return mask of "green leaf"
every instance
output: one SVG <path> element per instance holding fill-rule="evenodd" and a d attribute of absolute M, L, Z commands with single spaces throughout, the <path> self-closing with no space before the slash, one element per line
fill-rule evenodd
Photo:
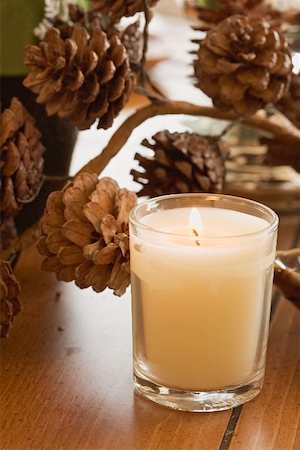
<path fill-rule="evenodd" d="M 219 9 L 221 8 L 221 4 L 220 4 L 219 0 L 195 0 L 196 5 L 200 7 L 203 7 L 215 9 Z"/>

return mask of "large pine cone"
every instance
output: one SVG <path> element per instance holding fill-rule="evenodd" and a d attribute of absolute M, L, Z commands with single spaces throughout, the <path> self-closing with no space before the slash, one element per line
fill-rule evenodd
<path fill-rule="evenodd" d="M 273 18 L 280 16 L 280 12 L 275 10 L 268 4 L 263 0 L 219 0 L 220 6 L 217 8 L 202 7 L 198 6 L 196 9 L 199 19 L 205 22 L 213 24 L 219 23 L 229 16 L 240 14 L 241 15 L 245 15 L 268 16 Z"/>
<path fill-rule="evenodd" d="M 209 31 L 205 39 L 201 42 L 194 65 L 195 73 L 197 79 L 196 85 L 206 93 L 213 101 L 216 106 L 225 108 L 232 107 L 239 115 L 250 115 L 268 103 L 277 103 L 282 97 L 288 88 L 291 76 L 292 64 L 290 52 L 285 36 L 282 32 L 271 25 L 269 21 L 263 18 L 242 16 L 231 16 Z"/>
<path fill-rule="evenodd" d="M 145 11 L 145 0 L 114 0 L 113 2 L 110 0 L 92 0 L 91 2 L 92 10 L 96 12 L 100 12 L 101 14 L 106 15 L 110 17 L 112 21 L 119 21 L 122 17 L 126 17 L 133 16 L 135 13 Z M 148 0 L 148 5 L 151 7 L 155 5 L 159 0 Z"/>
<path fill-rule="evenodd" d="M 58 116 L 67 118 L 81 129 L 87 129 L 96 121 L 98 121 L 98 128 L 108 129 L 126 103 L 134 87 L 134 78 L 130 69 L 128 54 L 119 37 L 115 35 L 109 37 L 98 26 L 94 26 L 91 36 L 81 24 L 75 24 L 74 26 L 64 27 L 64 32 L 52 27 L 47 33 L 44 40 L 37 46 L 33 45 L 27 46 L 25 54 L 25 65 L 31 70 L 23 84 L 37 94 L 37 102 L 45 105 L 46 110 L 49 115 L 58 114 Z"/>
<path fill-rule="evenodd" d="M 20 291 L 20 286 L 13 272 L 9 263 L 5 261 L 0 260 L 0 315 L 0 337 L 7 337 L 11 325 L 14 317 L 22 308 L 21 302 L 19 297 Z"/>
<path fill-rule="evenodd" d="M 44 162 L 42 156 L 44 148 L 40 141 L 41 135 L 34 125 L 34 120 L 17 98 L 13 98 L 9 108 L 4 110 L 0 117 L 0 126 L 1 130 L 0 143 L 1 192 L 1 203 L 0 207 L 1 219 L 16 216 L 23 204 L 31 201 L 37 194 L 42 183 Z"/>
<path fill-rule="evenodd" d="M 48 198 L 44 215 L 40 222 L 41 231 L 42 235 L 37 245 L 39 251 L 45 258 L 42 264 L 43 269 L 50 272 L 55 272 L 58 280 L 69 281 L 75 280 L 76 284 L 81 288 L 92 287 L 97 293 L 108 287 L 114 290 L 115 295 L 122 295 L 125 291 L 130 282 L 129 255 L 129 233 L 128 229 L 129 211 L 136 203 L 136 195 L 126 189 L 120 189 L 117 183 L 111 178 L 103 178 L 99 180 L 95 174 L 83 173 L 79 175 L 62 190 L 51 193 Z"/>
<path fill-rule="evenodd" d="M 154 143 L 145 140 L 141 143 L 155 152 L 153 158 L 147 158 L 139 154 L 134 155 L 139 162 L 143 172 L 132 170 L 133 179 L 142 185 L 142 189 L 138 193 L 139 196 L 158 196 L 163 194 L 195 192 L 219 192 L 222 190 L 225 174 L 224 160 L 225 152 L 221 142 L 216 137 L 202 136 L 198 134 L 185 132 L 181 133 L 176 132 L 172 133 L 167 130 L 156 133 L 152 138 Z"/>

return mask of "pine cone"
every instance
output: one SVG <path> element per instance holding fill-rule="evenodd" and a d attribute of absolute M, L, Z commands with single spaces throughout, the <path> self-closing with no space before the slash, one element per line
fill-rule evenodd
<path fill-rule="evenodd" d="M 0 208 L 1 216 L 1 220 L 7 217 L 13 217 L 17 215 L 23 204 L 31 201 L 37 195 L 43 179 L 43 155 L 44 148 L 40 141 L 41 134 L 34 125 L 34 120 L 17 98 L 11 100 L 10 108 L 4 110 L 0 118 L 1 137 L 0 138 L 0 157 L 1 179 L 1 203 Z"/>
<path fill-rule="evenodd" d="M 33 45 L 27 46 L 25 54 L 25 65 L 30 69 L 30 73 L 24 81 L 24 85 L 38 94 L 37 102 L 45 105 L 48 115 L 57 114 L 68 119 L 81 129 L 88 129 L 97 119 L 99 128 L 107 129 L 111 126 L 114 119 L 122 109 L 127 101 L 134 87 L 134 78 L 130 70 L 128 55 L 124 46 L 117 35 L 109 37 L 96 25 L 90 35 L 82 25 L 76 24 L 64 29 L 63 33 L 54 27 L 47 32 L 44 40 L 37 46 Z"/>
<path fill-rule="evenodd" d="M 58 280 L 69 281 L 75 280 L 76 284 L 81 288 L 92 287 L 97 293 L 108 287 L 114 290 L 115 294 L 121 296 L 125 291 L 130 282 L 128 217 L 130 209 L 136 204 L 136 195 L 126 189 L 120 189 L 117 183 L 111 178 L 103 178 L 99 180 L 95 174 L 83 173 L 79 175 L 62 190 L 51 193 L 48 198 L 44 215 L 40 222 L 42 235 L 37 245 L 39 251 L 45 258 L 42 264 L 43 269 L 50 272 L 55 272 Z"/>
<path fill-rule="evenodd" d="M 9 217 L 1 221 L 0 226 L 0 250 L 4 250 L 4 249 L 8 248 L 12 240 L 16 237 L 17 233 L 14 220 L 13 218 Z"/>
<path fill-rule="evenodd" d="M 282 32 L 271 25 L 269 21 L 263 18 L 240 16 L 233 16 L 226 19 L 208 32 L 206 38 L 201 42 L 194 65 L 197 86 L 205 92 L 213 101 L 216 106 L 227 109 L 231 106 L 239 115 L 250 115 L 268 103 L 277 103 L 282 97 L 288 88 L 291 76 L 292 64 L 290 52 L 285 36 Z"/>
<path fill-rule="evenodd" d="M 290 86 L 288 91 L 277 104 L 276 107 L 291 121 L 300 129 L 300 73 L 296 74 L 292 74 Z"/>
<path fill-rule="evenodd" d="M 0 260 L 0 302 L 1 306 L 0 311 L 0 337 L 7 337 L 11 325 L 14 317 L 22 308 L 21 302 L 19 298 L 20 290 L 20 286 L 8 262 Z"/>
<path fill-rule="evenodd" d="M 119 21 L 122 17 L 126 17 L 133 16 L 135 13 L 145 11 L 145 0 L 114 0 L 113 2 L 110 0 L 91 0 L 92 11 L 97 12 L 110 17 L 113 22 Z M 151 8 L 159 1 L 157 0 L 148 0 L 148 4 Z"/>
<path fill-rule="evenodd" d="M 138 70 L 140 66 L 141 61 L 143 52 L 143 36 L 140 29 L 140 23 L 141 22 L 137 21 L 127 27 L 121 34 L 121 38 L 122 42 L 125 47 L 128 54 L 129 58 L 130 65 L 132 70 Z"/>
<path fill-rule="evenodd" d="M 225 175 L 224 158 L 225 151 L 221 143 L 217 138 L 209 136 L 202 136 L 198 134 L 185 132 L 181 133 L 171 133 L 167 130 L 156 133 L 152 138 L 154 143 L 144 140 L 141 144 L 155 151 L 153 158 L 146 158 L 139 154 L 135 154 L 135 159 L 139 161 L 140 165 L 144 172 L 140 172 L 135 170 L 130 171 L 134 180 L 142 185 L 142 189 L 138 193 L 139 196 L 158 196 L 163 194 L 195 192 L 220 192 L 222 189 Z"/>
<path fill-rule="evenodd" d="M 229 16 L 240 14 L 240 15 L 244 15 L 267 16 L 271 18 L 275 18 L 280 17 L 280 12 L 273 9 L 270 5 L 265 3 L 264 0 L 219 0 L 220 7 L 216 8 L 200 7 L 196 7 L 199 19 L 207 23 L 215 24 L 219 23 Z"/>

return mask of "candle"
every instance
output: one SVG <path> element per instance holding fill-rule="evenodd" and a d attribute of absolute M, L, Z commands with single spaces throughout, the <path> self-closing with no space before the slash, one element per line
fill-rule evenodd
<path fill-rule="evenodd" d="M 156 206 L 165 200 L 157 199 L 139 221 L 140 228 L 131 224 L 130 250 L 131 254 L 134 361 L 135 372 L 138 377 L 147 380 L 156 385 L 181 391 L 198 392 L 209 392 L 224 391 L 248 384 L 257 379 L 261 380 L 263 375 L 275 251 L 274 233 L 268 232 L 271 223 L 265 218 L 232 208 L 216 207 L 217 200 L 208 205 L 181 206 L 177 196 L 170 196 L 167 201 L 177 199 L 176 206 L 165 210 Z M 199 200 L 199 196 L 182 196 L 185 200 L 190 198 Z M 218 197 L 205 195 L 211 200 Z"/>

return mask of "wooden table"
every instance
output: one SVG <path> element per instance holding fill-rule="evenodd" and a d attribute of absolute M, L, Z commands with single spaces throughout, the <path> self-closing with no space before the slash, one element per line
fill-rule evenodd
<path fill-rule="evenodd" d="M 39 271 L 39 259 L 35 248 L 30 248 L 21 257 L 16 270 L 23 287 L 24 310 L 17 318 L 8 339 L 1 341 L 1 450 L 8 450 L 76 450 L 91 449 L 148 450 L 161 449 L 242 450 L 254 449 L 265 450 L 300 450 L 300 311 L 284 299 L 274 300 L 268 351 L 266 377 L 263 389 L 259 396 L 243 406 L 228 411 L 215 413 L 187 413 L 166 409 L 134 394 L 131 369 L 131 332 L 129 291 L 122 299 L 114 298 L 109 291 L 98 295 L 90 290 L 81 291 L 73 285 L 56 282 L 53 276 Z M 299 244 L 299 218 L 282 218 L 280 232 L 281 249 Z"/>
<path fill-rule="evenodd" d="M 25 308 L 17 317 L 8 339 L 1 341 L 1 442 L 1 450 L 102 450 L 179 450 L 184 449 L 219 450 L 293 450 L 300 450 L 300 312 L 286 300 L 275 297 L 271 324 L 266 376 L 263 390 L 257 398 L 241 407 L 229 411 L 214 413 L 187 413 L 170 410 L 135 395 L 133 387 L 131 363 L 130 291 L 120 300 L 108 292 L 97 294 L 90 290 L 80 290 L 73 285 L 56 282 L 53 275 L 44 273 L 39 269 L 40 259 L 34 247 L 22 254 L 17 266 L 17 273 L 23 287 L 22 298 Z M 188 87 L 188 83 L 182 83 L 180 70 L 187 66 L 177 58 L 185 55 L 183 38 L 177 42 L 171 69 L 163 66 L 157 71 L 160 83 L 165 76 L 165 86 L 181 98 L 197 100 L 197 90 L 181 92 L 183 87 Z M 300 245 L 299 218 L 281 218 L 279 248 L 287 248 Z M 80 148 L 73 161 L 72 172 L 94 155 L 90 154 L 94 142 L 97 150 L 103 137 L 96 132 L 87 145 L 79 138 L 79 146 L 85 146 L 84 153 Z M 113 175 L 120 166 L 120 181 L 123 186 L 122 174 L 129 173 L 131 165 L 127 154 L 111 164 L 105 175 Z M 176 37 L 180 30 L 176 23 Z"/>

